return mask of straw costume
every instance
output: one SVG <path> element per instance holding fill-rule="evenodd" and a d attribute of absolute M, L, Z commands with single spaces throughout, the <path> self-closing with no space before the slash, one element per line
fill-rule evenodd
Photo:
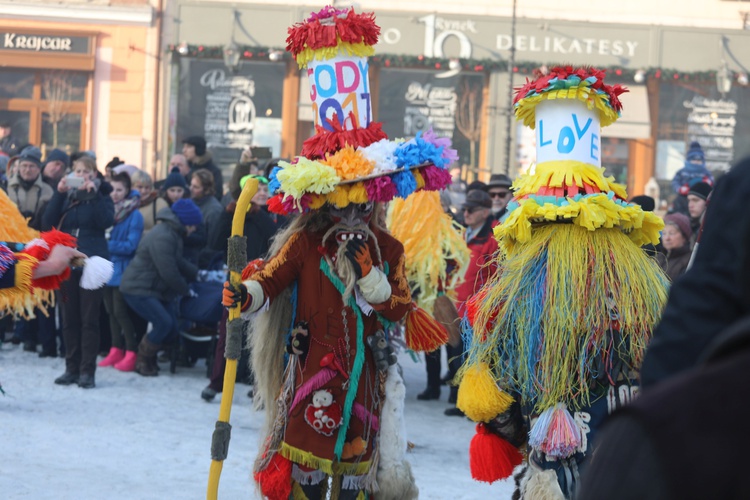
<path fill-rule="evenodd" d="M 3 222 L 0 226 L 0 310 L 4 314 L 8 314 L 27 319 L 34 318 L 34 309 L 37 308 L 46 314 L 46 307 L 52 303 L 54 297 L 51 291 L 59 288 L 61 282 L 69 277 L 71 271 L 67 269 L 60 275 L 34 279 L 33 274 L 39 262 L 46 260 L 55 244 L 62 244 L 69 247 L 76 247 L 76 238 L 55 230 L 42 233 L 31 229 L 17 208 L 4 192 L 0 190 L 0 217 Z"/>
<path fill-rule="evenodd" d="M 292 217 L 287 228 L 275 237 L 267 262 L 253 264 L 253 270 L 238 291 L 228 287 L 224 292 L 243 304 L 244 315 L 249 315 L 256 402 L 265 406 L 267 420 L 263 440 L 253 474 L 263 496 L 270 499 L 362 499 L 379 490 L 384 498 L 416 498 L 417 490 L 405 455 L 406 445 L 402 422 L 403 386 L 388 339 L 390 326 L 408 316 L 407 342 L 431 350 L 447 340 L 447 333 L 413 305 L 406 277 L 403 246 L 385 230 L 380 204 L 422 190 L 440 190 L 451 182 L 447 168 L 455 158 L 455 150 L 429 132 L 405 142 L 388 141 L 379 124 L 371 121 L 367 60 L 380 33 L 372 15 L 328 7 L 289 29 L 288 47 L 301 67 L 308 67 L 317 134 L 305 143 L 302 156 L 282 163 L 270 174 L 268 209 Z"/>
<path fill-rule="evenodd" d="M 506 220 L 494 230 L 500 247 L 499 272 L 467 304 L 466 340 L 468 355 L 461 372 L 457 406 L 479 424 L 470 448 L 472 475 L 477 479 L 490 482 L 509 476 L 522 459 L 526 466 L 516 473 L 517 498 L 572 499 L 583 462 L 599 425 L 609 412 L 628 402 L 638 389 L 634 384 L 643 354 L 666 300 L 668 280 L 656 264 L 639 246 L 658 242 L 663 222 L 655 215 L 626 202 L 625 188 L 604 176 L 600 158 L 600 126 L 611 125 L 620 115 L 621 105 L 618 97 L 626 89 L 604 84 L 604 72 L 589 68 L 559 67 L 518 89 L 514 103 L 517 118 L 536 130 L 537 160 L 535 173 L 521 176 L 514 184 L 514 195 Z M 525 460 L 519 449 L 525 449 Z"/>

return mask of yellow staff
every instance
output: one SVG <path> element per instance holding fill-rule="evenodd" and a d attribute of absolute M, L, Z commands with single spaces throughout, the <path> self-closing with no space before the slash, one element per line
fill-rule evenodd
<path fill-rule="evenodd" d="M 216 500 L 218 496 L 218 488 L 223 462 L 227 456 L 231 433 L 230 416 L 236 377 L 237 364 L 242 348 L 242 322 L 240 318 L 241 304 L 237 303 L 229 311 L 225 352 L 226 366 L 223 384 L 223 393 L 221 401 L 219 416 L 212 438 L 211 451 L 212 460 L 210 468 L 207 495 L 207 500 Z M 235 210 L 232 225 L 232 235 L 228 241 L 228 255 L 227 262 L 230 273 L 229 280 L 232 285 L 238 287 L 241 283 L 241 272 L 247 263 L 246 238 L 243 234 L 245 217 L 250 206 L 251 200 L 258 190 L 258 180 L 250 177 L 244 185 Z"/>

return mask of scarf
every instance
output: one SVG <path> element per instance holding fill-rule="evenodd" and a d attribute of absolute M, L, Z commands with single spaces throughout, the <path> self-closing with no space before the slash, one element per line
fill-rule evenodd
<path fill-rule="evenodd" d="M 157 190 L 156 189 L 152 189 L 148 196 L 140 198 L 140 206 L 141 208 L 149 205 L 157 198 L 159 194 Z"/>
<path fill-rule="evenodd" d="M 122 200 L 114 205 L 115 210 L 114 221 L 114 225 L 118 224 L 124 220 L 134 211 L 140 208 L 140 197 L 133 195 Z"/>

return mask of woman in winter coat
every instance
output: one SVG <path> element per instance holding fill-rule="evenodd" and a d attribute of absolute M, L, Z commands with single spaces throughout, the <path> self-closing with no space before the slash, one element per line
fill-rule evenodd
<path fill-rule="evenodd" d="M 143 337 L 138 347 L 135 371 L 144 376 L 155 376 L 159 373 L 155 357 L 163 344 L 177 335 L 177 319 L 175 301 L 178 297 L 190 294 L 189 282 L 195 281 L 199 269 L 183 258 L 184 241 L 202 222 L 202 216 L 199 209 L 191 199 L 179 199 L 170 207 L 162 209 L 157 215 L 158 223 L 150 233 L 143 238 L 136 251 L 135 256 L 123 274 L 120 285 L 120 289 L 126 302 L 144 319 L 152 323 L 153 329 Z"/>
<path fill-rule="evenodd" d="M 138 191 L 140 195 L 140 206 L 139 210 L 143 218 L 143 226 L 144 224 L 143 235 L 147 234 L 156 224 L 156 215 L 161 209 L 169 206 L 165 199 L 159 196 L 159 192 L 155 189 L 152 177 L 146 172 L 140 170 L 133 173 L 131 178 L 132 188 Z"/>
<path fill-rule="evenodd" d="M 667 274 L 673 282 L 686 271 L 691 256 L 690 239 L 692 233 L 689 218 L 681 213 L 668 214 L 665 218 L 665 227 L 662 233 L 662 242 L 664 247 L 667 251 L 666 262 L 663 260 L 659 261 L 662 268 Z"/>
<path fill-rule="evenodd" d="M 96 160 L 88 156 L 82 156 L 73 163 L 73 173 L 71 179 L 63 176 L 43 216 L 43 227 L 47 229 L 53 227 L 77 237 L 78 249 L 88 256 L 99 256 L 109 260 L 109 250 L 104 230 L 112 226 L 114 219 L 114 206 L 110 195 L 112 188 L 110 184 L 97 178 Z M 83 388 L 95 388 L 96 357 L 99 351 L 100 338 L 99 321 L 103 290 L 85 290 L 79 285 L 82 274 L 82 268 L 73 268 L 69 279 L 61 284 L 63 337 L 66 349 L 66 369 L 64 374 L 55 380 L 56 385 L 70 385 L 76 383 Z M 75 180 L 81 183 L 79 187 L 68 186 Z"/>
<path fill-rule="evenodd" d="M 139 211 L 140 199 L 138 191 L 131 190 L 131 180 L 126 172 L 112 175 L 111 183 L 113 188 L 111 195 L 115 207 L 114 225 L 109 238 L 108 246 L 115 272 L 104 290 L 104 303 L 109 316 L 112 344 L 109 354 L 98 363 L 100 367 L 112 366 L 121 371 L 129 372 L 135 369 L 137 345 L 135 327 L 126 303 L 119 288 L 122 275 L 135 254 L 143 232 L 143 217 Z"/>

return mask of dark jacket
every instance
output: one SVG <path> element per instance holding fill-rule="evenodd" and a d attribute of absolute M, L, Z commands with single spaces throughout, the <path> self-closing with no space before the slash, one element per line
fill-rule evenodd
<path fill-rule="evenodd" d="M 260 209 L 255 208 L 246 215 L 244 226 L 244 236 L 246 236 L 246 242 L 247 260 L 250 261 L 259 258 L 265 257 L 270 245 L 270 240 L 276 232 L 277 228 L 273 221 L 265 211 Z M 231 235 L 232 221 L 234 212 L 223 211 L 219 220 L 219 227 L 215 236 L 214 240 L 209 242 L 209 248 L 222 253 L 225 263 L 227 258 L 227 240 Z"/>
<path fill-rule="evenodd" d="M 718 334 L 740 318 L 750 313 L 750 269 L 746 268 L 746 256 L 750 241 L 750 206 L 747 202 L 750 197 L 750 157 L 738 164 L 718 181 L 705 215 L 703 234 L 691 269 L 673 286 L 661 321 L 646 352 L 641 371 L 642 384 L 645 388 L 693 366 L 708 343 Z"/>
<path fill-rule="evenodd" d="M 193 172 L 200 169 L 206 169 L 210 171 L 214 178 L 215 197 L 219 201 L 221 201 L 223 193 L 223 176 L 221 171 L 213 162 L 211 153 L 207 151 L 204 155 L 196 157 L 193 161 L 188 162 L 191 170 L 187 180 L 188 184 L 189 185 Z"/>
<path fill-rule="evenodd" d="M 747 431 L 747 415 L 750 408 L 746 395 L 750 388 L 750 317 L 746 317 L 718 337 L 708 349 L 705 363 L 644 392 L 639 398 L 613 415 L 602 431 L 590 465 L 583 476 L 584 480 L 577 500 L 675 500 L 736 499 L 750 498 L 750 484 L 745 477 L 750 461 L 746 451 L 750 445 L 750 435 Z"/>
<path fill-rule="evenodd" d="M 683 247 L 668 251 L 665 259 L 658 259 L 659 264 L 669 277 L 672 283 L 676 281 L 678 277 L 682 275 L 686 272 L 691 256 L 690 244 L 686 243 Z"/>
<path fill-rule="evenodd" d="M 188 282 L 195 280 L 199 268 L 183 259 L 183 240 L 186 234 L 186 230 L 172 210 L 167 207 L 157 213 L 157 225 L 142 238 L 135 255 L 123 274 L 120 286 L 121 293 L 139 296 L 149 296 L 165 301 L 170 301 L 176 298 L 190 293 Z"/>
<path fill-rule="evenodd" d="M 203 217 L 203 223 L 206 233 L 208 246 L 216 237 L 216 233 L 218 229 L 219 219 L 224 210 L 224 208 L 216 198 L 212 196 L 205 196 L 201 198 L 193 200 L 199 208 Z"/>
<path fill-rule="evenodd" d="M 114 206 L 110 195 L 112 188 L 110 184 L 102 181 L 98 190 L 92 193 L 72 189 L 65 193 L 55 192 L 48 204 L 42 219 L 42 226 L 45 231 L 54 227 L 62 231 L 77 237 L 78 249 L 88 256 L 98 256 L 109 259 L 108 245 L 105 236 L 105 230 L 113 225 L 114 217 Z"/>
<path fill-rule="evenodd" d="M 15 138 L 12 134 L 0 139 L 0 150 L 6 153 L 11 158 L 21 152 L 21 145 L 20 141 Z"/>
<path fill-rule="evenodd" d="M 55 191 L 43 181 L 41 173 L 33 183 L 24 183 L 17 174 L 9 179 L 7 185 L 7 192 L 10 199 L 18 208 L 21 213 L 25 218 L 29 218 L 29 227 L 40 231 L 42 227 L 42 216 L 48 203 L 51 199 Z"/>

